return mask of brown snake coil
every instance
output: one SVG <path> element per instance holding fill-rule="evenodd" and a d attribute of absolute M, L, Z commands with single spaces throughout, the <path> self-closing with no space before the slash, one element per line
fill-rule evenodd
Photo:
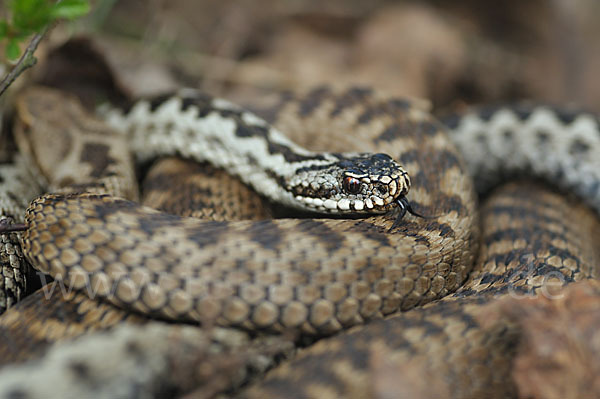
<path fill-rule="evenodd" d="M 417 210 L 437 217 L 427 220 L 408 218 L 390 232 L 391 215 L 351 220 L 302 219 L 249 222 L 213 222 L 182 218 L 160 213 L 119 198 L 95 195 L 47 195 L 35 200 L 27 210 L 28 229 L 23 238 L 24 251 L 38 269 L 79 289 L 88 289 L 92 296 L 104 297 L 121 306 L 175 320 L 190 320 L 252 329 L 297 330 L 307 333 L 327 333 L 430 301 L 454 291 L 465 279 L 473 262 L 473 245 L 477 236 L 473 193 L 468 176 L 444 129 L 424 111 L 404 100 L 386 98 L 368 90 L 354 89 L 338 93 L 321 88 L 298 100 L 280 103 L 280 115 L 297 115 L 305 123 L 304 138 L 315 148 L 327 148 L 331 151 L 354 150 L 389 153 L 415 178 L 409 197 Z M 184 93 L 179 101 L 163 98 L 132 108 L 128 115 L 111 119 L 125 129 L 133 152 L 146 154 L 179 153 L 200 159 L 191 144 L 201 133 L 194 124 L 223 132 L 223 139 L 265 145 L 264 121 L 221 101 Z M 561 158 L 546 174 L 563 171 L 563 184 L 581 192 L 590 191 L 588 176 L 573 176 L 572 171 L 581 165 Z M 96 157 L 88 162 L 115 165 L 118 150 L 83 135 L 81 147 Z M 585 115 L 573 122 L 573 146 L 591 134 L 580 130 L 590 124 Z M 540 125 L 546 128 L 544 114 L 532 109 L 522 121 Z M 290 159 L 280 139 L 268 152 Z M 531 156 L 528 160 L 534 170 L 551 163 Z M 218 150 L 219 135 L 201 151 Z M 288 122 L 290 134 L 299 141 L 298 125 Z M 333 142 L 325 129 L 343 132 Z M 140 132 L 152 132 L 147 140 L 140 139 Z M 495 168 L 517 167 L 508 161 Z M 522 156 L 513 147 L 513 156 Z"/>
<path fill-rule="evenodd" d="M 386 151 L 402 162 L 413 178 L 413 188 L 408 198 L 419 212 L 437 217 L 432 219 L 405 218 L 397 230 L 387 231 L 393 220 L 391 215 L 351 220 L 283 220 L 256 222 L 198 222 L 157 213 L 123 200 L 91 195 L 50 195 L 37 200 L 29 210 L 29 242 L 48 269 L 75 285 L 113 280 L 119 303 L 171 317 L 184 317 L 225 324 L 285 330 L 299 326 L 304 332 L 327 332 L 402 308 L 407 309 L 455 289 L 469 270 L 476 233 L 471 188 L 458 156 L 437 123 L 427 118 L 423 112 L 402 100 L 384 98 L 363 89 L 335 93 L 323 88 L 296 99 L 287 98 L 268 110 L 297 142 L 334 150 L 361 149 L 368 143 L 376 151 Z M 556 177 L 563 187 L 575 190 L 596 206 L 597 190 L 593 156 L 597 141 L 597 121 L 587 114 L 557 114 L 546 108 L 499 110 L 469 115 L 453 125 L 455 138 L 465 152 L 475 144 L 477 152 L 468 155 L 469 168 L 486 172 L 474 175 L 479 183 L 489 181 L 493 171 L 515 172 L 528 169 L 543 177 Z M 282 375 L 310 390 L 339 396 L 365 388 L 362 371 L 365 343 L 376 339 L 379 345 L 397 345 L 407 339 L 413 349 L 435 352 L 435 347 L 427 348 L 429 339 L 447 331 L 452 345 L 453 333 L 462 331 L 476 341 L 485 341 L 486 336 L 465 322 L 480 302 L 474 293 L 501 292 L 507 284 L 479 270 L 455 296 L 427 307 L 423 313 L 409 312 L 339 336 L 339 340 L 324 341 L 296 362 L 274 373 L 255 397 L 291 387 L 282 383 Z M 199 250 L 243 260 L 234 265 L 226 257 L 207 260 L 202 269 L 180 267 L 173 257 L 205 259 Z M 183 278 L 171 276 L 171 272 L 210 278 L 207 284 L 190 293 L 181 289 Z M 563 255 L 547 257 L 548 264 L 562 263 L 567 273 L 587 274 L 576 261 Z M 206 298 L 193 295 L 198 292 L 219 293 L 212 314 L 206 314 Z M 324 367 L 317 372 L 323 377 L 332 372 L 323 386 L 310 374 L 315 369 L 301 366 L 308 361 Z M 137 243 L 161 243 L 160 252 L 147 245 L 151 256 L 132 251 Z M 522 145 L 537 140 L 553 149 L 553 154 Z M 449 361 L 457 377 L 463 377 L 464 361 Z M 546 199 L 543 209 L 552 216 L 558 201 Z M 87 271 L 86 255 L 95 255 L 101 262 Z M 166 297 L 159 310 L 150 307 L 159 295 Z M 520 193 L 514 190 L 503 200 L 513 204 Z M 148 265 L 156 284 L 136 265 Z M 345 372 L 331 368 L 329 361 L 338 359 Z M 345 132 L 332 143 L 327 131 Z M 148 131 L 160 132 L 162 126 L 148 126 Z M 463 297 L 465 306 L 459 307 L 457 297 Z M 120 240 L 123 232 L 133 233 Z M 490 154 L 505 154 L 502 159 Z M 97 157 L 105 161 L 111 156 Z"/>
<path fill-rule="evenodd" d="M 320 90 L 309 94 L 305 99 L 288 103 L 287 108 L 307 121 L 306 139 L 315 148 L 327 148 L 332 151 L 352 150 L 389 153 L 416 178 L 408 198 L 420 213 L 438 216 L 434 219 L 405 218 L 397 229 L 390 231 L 395 215 L 387 215 L 345 220 L 315 219 L 287 219 L 252 222 L 224 222 L 202 221 L 167 215 L 119 198 L 94 195 L 46 195 L 33 201 L 27 212 L 28 229 L 23 237 L 23 249 L 36 268 L 78 289 L 86 289 L 92 296 L 105 298 L 127 308 L 176 320 L 192 320 L 228 326 L 311 333 L 328 333 L 403 309 L 407 309 L 453 292 L 465 278 L 472 264 L 476 221 L 471 181 L 443 128 L 424 111 L 404 100 L 387 98 L 365 90 L 351 90 L 336 94 Z M 165 142 L 187 144 L 194 129 L 177 129 L 177 117 L 147 127 L 155 139 L 129 142 L 134 153 L 159 151 Z M 96 156 L 88 162 L 114 166 L 116 156 L 106 143 L 95 147 L 93 136 L 84 134 L 72 141 Z M 52 96 L 30 96 L 31 108 L 52 108 Z M 332 129 L 344 133 L 334 139 L 321 133 Z M 188 113 L 196 108 L 192 100 L 183 102 Z M 153 102 L 152 112 L 161 112 L 160 103 Z M 296 139 L 295 127 L 290 125 L 290 134 Z M 244 134 L 255 131 L 250 123 Z M 45 124 L 37 118 L 33 123 Z"/>

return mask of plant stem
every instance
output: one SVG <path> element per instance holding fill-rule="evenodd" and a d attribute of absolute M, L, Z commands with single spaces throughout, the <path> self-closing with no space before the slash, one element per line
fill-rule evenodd
<path fill-rule="evenodd" d="M 17 223 L 13 224 L 9 224 L 4 221 L 0 222 L 0 234 L 4 234 L 23 231 L 27 230 L 28 226 L 29 225 L 21 223 L 17 224 Z"/>
<path fill-rule="evenodd" d="M 27 69 L 35 65 L 37 60 L 33 54 L 44 36 L 48 32 L 49 28 L 45 26 L 40 33 L 34 35 L 23 54 L 9 73 L 4 77 L 0 83 L 0 97 L 6 90 L 16 79 L 20 75 Z"/>

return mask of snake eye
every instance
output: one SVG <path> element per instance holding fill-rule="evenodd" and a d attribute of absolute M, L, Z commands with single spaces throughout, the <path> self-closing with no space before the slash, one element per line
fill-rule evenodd
<path fill-rule="evenodd" d="M 356 194 L 360 191 L 361 185 L 361 184 L 360 180 L 350 176 L 348 176 L 344 178 L 343 182 L 343 186 L 344 190 L 351 194 Z"/>

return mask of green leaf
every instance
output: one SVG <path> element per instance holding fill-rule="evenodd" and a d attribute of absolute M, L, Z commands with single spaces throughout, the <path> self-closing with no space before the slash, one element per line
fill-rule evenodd
<path fill-rule="evenodd" d="M 52 8 L 50 13 L 53 18 L 60 18 L 73 19 L 82 16 L 86 14 L 90 11 L 90 6 L 88 0 L 64 0 L 59 3 L 55 4 Z"/>
<path fill-rule="evenodd" d="M 38 31 L 50 22 L 51 18 L 51 6 L 48 0 L 13 0 L 9 4 L 12 14 L 12 23 L 15 30 L 27 33 L 32 33 Z"/>
<path fill-rule="evenodd" d="M 6 55 L 7 59 L 11 60 L 16 60 L 20 55 L 20 48 L 17 40 L 13 39 L 8 42 L 6 48 Z"/>
<path fill-rule="evenodd" d="M 0 21 L 0 39 L 2 39 L 7 36 L 8 30 L 8 23 L 5 21 Z"/>

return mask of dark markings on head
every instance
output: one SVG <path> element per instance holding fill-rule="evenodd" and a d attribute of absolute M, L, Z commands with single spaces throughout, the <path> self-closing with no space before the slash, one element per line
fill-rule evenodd
<path fill-rule="evenodd" d="M 110 151 L 110 147 L 108 145 L 97 143 L 86 143 L 81 154 L 80 160 L 82 163 L 86 163 L 92 166 L 91 177 L 98 178 L 103 176 L 108 166 L 116 163 L 116 160 L 109 155 Z"/>
<path fill-rule="evenodd" d="M 358 104 L 363 103 L 364 98 L 372 95 L 372 89 L 359 87 L 351 88 L 343 94 L 337 97 L 334 108 L 329 115 L 333 117 L 338 115 L 346 109 L 350 108 Z"/>
<path fill-rule="evenodd" d="M 274 221 L 270 220 L 262 220 L 251 224 L 244 232 L 248 235 L 249 239 L 258 244 L 263 248 L 276 251 L 282 240 L 283 233 Z"/>
<path fill-rule="evenodd" d="M 321 87 L 311 91 L 300 101 L 299 108 L 299 112 L 301 116 L 305 117 L 310 115 L 314 111 L 319 108 L 324 100 L 330 96 L 330 89 L 326 87 Z"/>

